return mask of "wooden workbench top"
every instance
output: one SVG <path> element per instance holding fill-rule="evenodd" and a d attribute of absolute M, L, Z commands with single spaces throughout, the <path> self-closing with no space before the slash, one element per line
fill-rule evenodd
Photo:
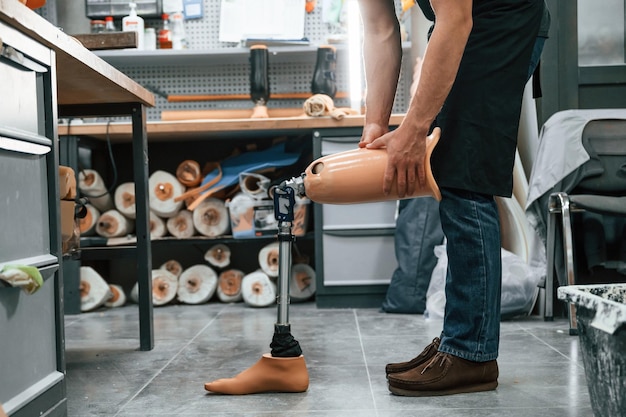
<path fill-rule="evenodd" d="M 60 30 L 45 19 L 16 0 L 0 0 L 0 20 L 50 48 L 56 52 L 57 72 L 58 102 L 59 106 L 68 105 L 101 104 L 118 103 L 141 103 L 148 106 L 154 106 L 155 100 L 153 94 L 84 47 L 75 39 Z"/>
<path fill-rule="evenodd" d="M 330 117 L 292 117 L 257 119 L 218 119 L 166 121 L 155 121 L 147 123 L 147 129 L 148 141 L 169 141 L 180 140 L 222 138 L 231 135 L 240 136 L 257 132 L 275 132 L 279 134 L 308 130 L 335 128 L 362 127 L 364 122 L 364 116 L 349 115 L 341 120 L 336 120 Z M 66 135 L 87 136 L 98 139 L 104 139 L 108 136 L 112 142 L 127 142 L 131 140 L 131 123 L 114 122 L 109 124 L 100 123 L 70 124 L 69 129 L 67 125 L 59 125 L 59 136 Z M 390 125 L 395 126 L 399 125 L 403 118 L 404 114 L 396 114 L 391 116 Z"/>

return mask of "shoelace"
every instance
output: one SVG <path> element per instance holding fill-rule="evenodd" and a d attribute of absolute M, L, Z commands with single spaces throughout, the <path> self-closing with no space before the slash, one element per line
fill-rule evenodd
<path fill-rule="evenodd" d="M 427 355 L 430 350 L 434 348 L 435 350 L 438 349 L 440 342 L 438 337 L 437 337 L 433 339 L 433 341 L 429 345 L 425 347 L 420 355 Z"/>
<path fill-rule="evenodd" d="M 446 364 L 451 362 L 451 359 L 450 359 L 448 354 L 440 352 L 438 352 L 424 368 L 421 372 L 422 375 L 429 369 L 435 365 L 437 361 L 441 361 L 439 363 L 440 368 Z"/>

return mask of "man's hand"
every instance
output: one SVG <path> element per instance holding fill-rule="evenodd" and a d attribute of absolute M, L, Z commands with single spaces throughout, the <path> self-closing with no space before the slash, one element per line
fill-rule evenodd
<path fill-rule="evenodd" d="M 384 126 L 379 124 L 371 123 L 366 123 L 363 129 L 362 136 L 359 145 L 360 149 L 365 147 L 372 142 L 388 132 L 389 131 L 388 126 Z"/>
<path fill-rule="evenodd" d="M 396 130 L 386 133 L 365 146 L 369 149 L 386 148 L 388 157 L 388 162 L 384 177 L 383 187 L 383 191 L 387 196 L 391 191 L 395 179 L 398 195 L 401 198 L 414 193 L 417 182 L 421 188 L 426 185 L 425 163 L 426 147 L 426 131 L 422 132 L 411 127 L 409 127 L 403 122 Z"/>

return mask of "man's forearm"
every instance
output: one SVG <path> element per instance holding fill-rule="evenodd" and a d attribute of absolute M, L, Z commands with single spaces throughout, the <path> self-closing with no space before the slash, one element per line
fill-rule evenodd
<path fill-rule="evenodd" d="M 360 8 L 364 26 L 364 36 L 363 49 L 367 90 L 366 103 L 366 123 L 372 123 L 387 127 L 390 117 L 400 72 L 402 53 L 399 25 L 395 12 L 393 1 L 387 0 L 360 0 Z"/>
<path fill-rule="evenodd" d="M 432 0 L 432 4 L 436 14 L 436 23 L 425 53 L 418 85 L 409 107 L 404 123 L 410 124 L 417 132 L 426 132 L 439 112 L 455 80 L 472 25 L 471 16 L 471 0 L 454 0 L 451 5 L 449 0 Z"/>

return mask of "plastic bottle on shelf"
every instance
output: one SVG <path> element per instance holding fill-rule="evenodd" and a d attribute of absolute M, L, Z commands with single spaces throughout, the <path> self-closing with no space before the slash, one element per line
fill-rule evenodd
<path fill-rule="evenodd" d="M 106 17 L 105 18 L 105 27 L 104 31 L 107 32 L 116 32 L 117 30 L 117 28 L 115 26 L 114 21 L 112 16 L 108 16 Z"/>
<path fill-rule="evenodd" d="M 150 27 L 145 29 L 144 34 L 144 49 L 147 50 L 154 50 L 156 49 L 157 39 L 156 32 L 154 28 Z"/>
<path fill-rule="evenodd" d="M 144 49 L 144 22 L 143 18 L 137 15 L 136 8 L 136 3 L 129 3 L 130 11 L 129 15 L 124 17 L 122 20 L 122 31 L 133 31 L 137 32 L 138 44 L 137 49 L 141 50 Z"/>
<path fill-rule="evenodd" d="M 169 27 L 169 15 L 165 12 L 162 16 L 162 27 L 159 31 L 158 36 L 159 49 L 173 49 L 172 32 Z"/>
<path fill-rule="evenodd" d="M 178 50 L 187 48 L 187 43 L 185 30 L 184 23 L 184 14 L 179 11 L 170 15 L 169 19 L 171 23 L 172 41 L 172 48 Z"/>
<path fill-rule="evenodd" d="M 90 23 L 90 33 L 95 34 L 104 32 L 105 28 L 105 21 L 101 20 L 91 20 Z"/>

